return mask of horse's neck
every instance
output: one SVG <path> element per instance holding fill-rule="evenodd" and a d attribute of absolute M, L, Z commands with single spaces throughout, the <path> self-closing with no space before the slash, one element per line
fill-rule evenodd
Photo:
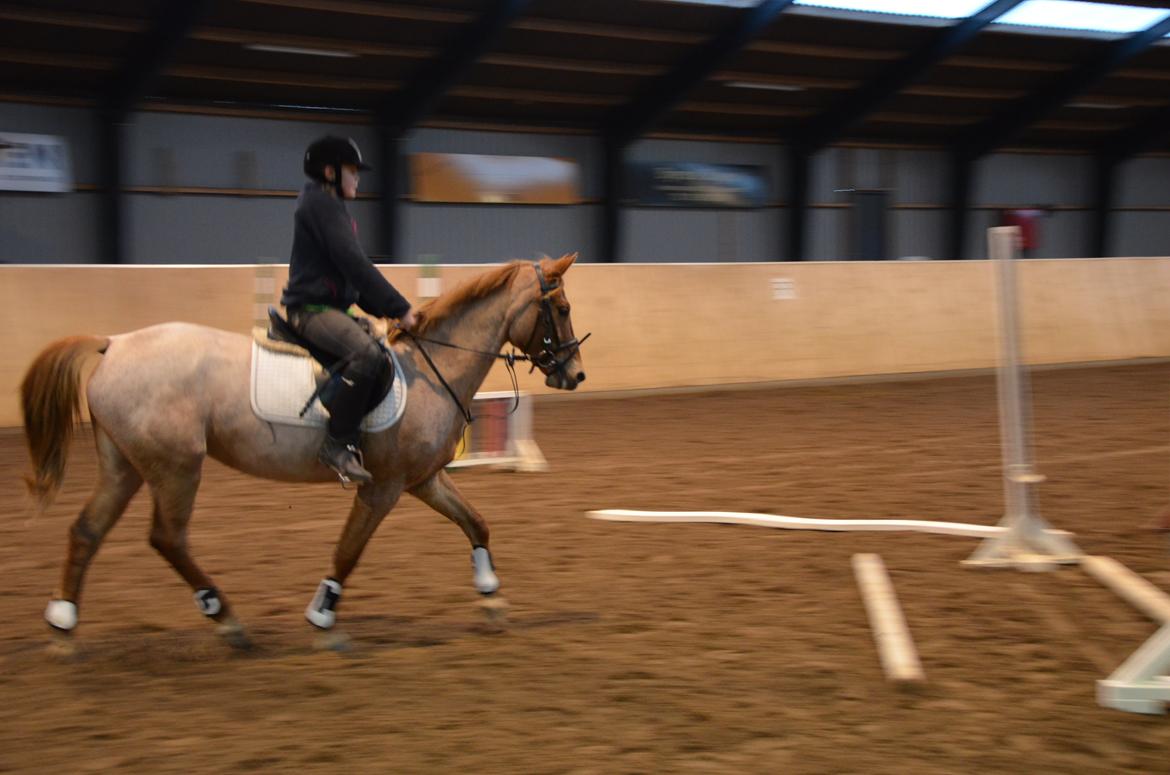
<path fill-rule="evenodd" d="M 504 289 L 485 297 L 468 302 L 464 308 L 437 326 L 426 337 L 484 353 L 498 353 L 506 341 L 508 294 Z M 463 404 L 467 406 L 486 378 L 495 362 L 494 358 L 440 346 L 424 346 L 428 353 Z M 424 371 L 430 371 L 424 361 L 419 367 Z"/>

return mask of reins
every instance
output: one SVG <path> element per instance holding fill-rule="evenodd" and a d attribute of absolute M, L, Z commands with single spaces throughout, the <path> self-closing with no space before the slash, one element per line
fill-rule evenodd
<path fill-rule="evenodd" d="M 405 335 L 413 341 L 426 362 L 457 406 L 468 424 L 473 423 L 476 418 L 463 404 L 435 364 L 426 349 L 421 346 L 423 342 L 505 361 L 512 384 L 514 395 L 514 405 L 509 414 L 514 413 L 519 405 L 519 393 L 515 365 L 516 361 L 532 361 L 528 355 L 513 351 L 509 353 L 495 353 L 474 349 L 451 343 L 420 336 L 400 327 L 395 326 Z"/>
<path fill-rule="evenodd" d="M 553 318 L 550 297 L 561 285 L 548 283 L 538 263 L 533 262 L 540 286 L 541 294 L 539 298 L 540 308 L 539 322 L 544 324 L 543 348 L 536 357 L 523 353 L 517 353 L 515 349 L 508 353 L 501 353 L 475 349 L 414 334 L 396 324 L 396 328 L 413 341 L 426 362 L 459 409 L 466 422 L 471 425 L 476 418 L 461 401 L 435 364 L 426 349 L 421 346 L 423 342 L 504 361 L 510 377 L 514 394 L 514 404 L 509 414 L 515 413 L 519 405 L 518 381 L 515 370 L 515 362 L 526 361 L 532 363 L 530 373 L 539 366 L 544 373 L 562 372 L 566 363 L 570 360 L 590 334 L 579 340 L 575 338 L 568 342 L 561 343 Z M 529 342 L 537 336 L 538 323 L 533 329 Z M 568 349 L 568 355 L 559 359 L 558 354 Z"/>

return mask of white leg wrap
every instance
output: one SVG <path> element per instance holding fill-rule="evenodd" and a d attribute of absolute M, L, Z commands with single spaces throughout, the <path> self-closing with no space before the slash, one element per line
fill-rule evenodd
<path fill-rule="evenodd" d="M 489 595 L 497 591 L 500 586 L 500 581 L 494 572 L 494 568 L 489 550 L 483 546 L 478 546 L 473 549 L 472 556 L 472 562 L 474 570 L 474 584 L 477 591 L 484 595 Z"/>
<path fill-rule="evenodd" d="M 75 603 L 65 600 L 51 600 L 45 611 L 45 619 L 53 628 L 64 631 L 70 631 L 76 627 L 78 622 L 78 610 Z"/>
<path fill-rule="evenodd" d="M 213 617 L 219 614 L 222 609 L 222 603 L 219 597 L 218 592 L 215 588 L 201 588 L 194 593 L 194 598 L 197 606 L 202 614 L 208 617 Z"/>
<path fill-rule="evenodd" d="M 336 619 L 335 609 L 339 601 L 342 589 L 342 585 L 334 579 L 326 578 L 320 584 L 314 597 L 305 612 L 306 619 L 315 626 L 321 629 L 329 629 L 333 627 Z"/>

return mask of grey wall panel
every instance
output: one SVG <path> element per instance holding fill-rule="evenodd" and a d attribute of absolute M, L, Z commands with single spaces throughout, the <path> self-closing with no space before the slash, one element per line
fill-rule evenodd
<path fill-rule="evenodd" d="M 756 210 L 682 210 L 674 208 L 633 208 L 625 210 L 625 242 L 623 248 L 623 260 L 627 262 L 750 262 L 776 260 L 779 249 L 781 211 L 775 208 Z"/>
<path fill-rule="evenodd" d="M 436 256 L 439 263 L 497 262 L 514 259 L 533 259 L 543 254 L 558 256 L 565 253 L 579 252 L 582 261 L 596 260 L 592 226 L 596 208 L 581 206 L 549 207 L 532 207 L 501 205 L 466 206 L 413 204 L 404 207 L 404 216 L 410 225 L 405 237 L 403 259 L 409 263 L 419 262 L 423 256 Z"/>
<path fill-rule="evenodd" d="M 847 232 L 847 211 L 840 209 L 810 209 L 808 213 L 808 224 L 807 228 L 808 242 L 807 254 L 810 260 L 843 260 L 848 251 Z"/>
<path fill-rule="evenodd" d="M 98 156 L 98 125 L 93 111 L 80 108 L 68 108 L 0 102 L 0 131 L 64 136 L 68 140 L 75 183 L 93 184 L 98 182 L 99 173 Z"/>
<path fill-rule="evenodd" d="M 895 167 L 896 157 L 895 152 L 889 149 L 848 148 L 848 157 L 852 172 L 850 185 L 841 187 L 874 190 L 893 190 L 897 184 Z"/>
<path fill-rule="evenodd" d="M 896 210 L 891 213 L 891 258 L 925 258 L 936 259 L 945 258 L 947 229 L 949 223 L 948 214 L 942 210 Z"/>
<path fill-rule="evenodd" d="M 1119 168 L 1115 206 L 1119 207 L 1134 206 L 1170 206 L 1170 187 L 1166 186 L 1170 178 L 1170 158 L 1139 157 L 1122 164 Z"/>
<path fill-rule="evenodd" d="M 972 201 L 975 204 L 999 204 L 1022 205 L 1044 204 L 1087 205 L 1092 202 L 1092 163 L 1088 157 L 1060 155 L 996 154 L 979 161 Z"/>
<path fill-rule="evenodd" d="M 849 158 L 842 148 L 829 148 L 814 155 L 810 161 L 808 203 L 813 204 L 838 203 L 847 201 L 847 194 L 837 192 L 838 189 L 853 188 L 852 176 L 849 170 Z"/>
<path fill-rule="evenodd" d="M 714 211 L 640 208 L 626 210 L 624 214 L 625 227 L 624 231 L 625 243 L 622 253 L 624 262 L 709 262 L 718 260 L 718 213 Z"/>
<path fill-rule="evenodd" d="M 768 168 L 773 175 L 778 174 L 781 163 L 781 147 L 777 145 L 757 143 L 723 143 L 683 140 L 647 139 L 635 143 L 628 149 L 627 156 L 632 161 L 682 160 L 714 164 L 736 164 L 755 165 Z"/>
<path fill-rule="evenodd" d="M 100 247 L 97 242 L 98 195 L 89 193 L 39 194 L 32 195 L 0 194 L 0 263 L 92 263 L 99 260 Z"/>
<path fill-rule="evenodd" d="M 726 212 L 729 217 L 721 227 L 719 254 L 735 256 L 729 260 L 757 262 L 777 261 L 785 251 L 786 211 L 778 208 L 770 208 L 758 210 Z"/>
<path fill-rule="evenodd" d="M 987 231 L 990 227 L 998 225 L 996 212 L 989 210 L 973 210 L 968 213 L 967 226 L 965 238 L 965 248 L 963 256 L 943 255 L 939 258 L 948 259 L 964 258 L 969 259 L 984 259 L 988 257 L 987 242 Z"/>
<path fill-rule="evenodd" d="M 291 248 L 296 200 L 289 198 L 254 198 L 134 194 L 127 196 L 128 242 L 131 248 L 130 262 L 138 264 L 208 263 L 217 264 L 268 262 L 288 263 Z M 372 252 L 377 203 L 368 201 L 348 202 L 347 208 L 358 224 L 359 240 L 368 252 Z"/>
<path fill-rule="evenodd" d="M 1121 212 L 1116 215 L 1111 248 L 1111 254 L 1118 256 L 1170 256 L 1170 212 Z"/>
<path fill-rule="evenodd" d="M 817 153 L 814 157 L 810 178 L 810 203 L 835 203 L 848 202 L 848 190 L 885 190 L 896 192 L 902 184 L 901 177 L 905 165 L 913 163 L 914 157 L 889 149 L 875 149 L 844 147 L 832 147 Z M 930 169 L 932 161 L 928 158 L 917 164 L 919 168 L 925 170 Z M 894 201 L 920 201 L 904 195 L 899 197 L 895 194 Z M 937 174 L 937 169 L 930 174 Z"/>
<path fill-rule="evenodd" d="M 373 127 L 345 124 L 333 125 L 320 123 L 162 113 L 137 113 L 127 133 L 126 181 L 128 185 L 168 185 L 200 187 L 279 189 L 299 189 L 305 180 L 302 169 L 303 151 L 313 140 L 326 134 L 353 137 L 359 144 L 367 161 L 376 168 L 381 160 Z M 240 154 L 251 154 L 254 160 L 254 180 L 240 180 Z M 377 173 L 365 173 L 361 186 L 363 191 L 377 191 Z M 160 160 L 168 154 L 173 160 L 173 170 L 169 172 Z"/>
<path fill-rule="evenodd" d="M 624 212 L 622 258 L 629 262 L 670 262 L 759 261 L 776 260 L 781 250 L 781 220 L 785 213 L 775 208 L 740 211 L 709 209 L 669 208 L 627 208 Z M 719 143 L 655 139 L 641 141 L 630 147 L 627 156 L 630 161 L 680 161 L 757 166 L 763 168 L 769 187 L 768 202 L 786 199 L 786 165 L 779 145 L 747 143 Z"/>
<path fill-rule="evenodd" d="M 127 226 L 127 243 L 130 249 L 129 262 L 137 264 L 165 264 L 188 263 L 211 264 L 250 263 L 266 261 L 287 262 L 292 238 L 292 200 L 177 196 L 131 195 L 126 198 Z"/>
<path fill-rule="evenodd" d="M 944 203 L 948 195 L 949 160 L 946 153 L 933 151 L 915 151 L 900 150 L 892 152 L 892 164 L 895 172 L 894 195 L 894 202 L 921 204 L 929 203 L 938 204 Z"/>
<path fill-rule="evenodd" d="M 1089 255 L 1092 223 L 1092 214 L 1085 211 L 1057 211 L 1040 220 L 1038 224 L 1040 246 L 1035 252 L 1035 257 L 1054 258 L 1064 258 L 1085 257 Z"/>

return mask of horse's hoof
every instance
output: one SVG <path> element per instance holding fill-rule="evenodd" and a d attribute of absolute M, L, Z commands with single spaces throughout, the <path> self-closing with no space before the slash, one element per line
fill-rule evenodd
<path fill-rule="evenodd" d="M 489 623 L 497 624 L 501 624 L 506 621 L 509 605 L 505 598 L 499 595 L 488 595 L 482 597 L 479 602 L 479 606 Z"/>
<path fill-rule="evenodd" d="M 332 651 L 338 653 L 343 653 L 348 652 L 353 649 L 352 640 L 348 634 L 338 631 L 329 630 L 319 632 L 314 639 L 314 648 L 321 651 Z"/>
<path fill-rule="evenodd" d="M 239 651 L 250 651 L 253 647 L 253 643 L 242 626 L 237 623 L 220 624 L 216 629 L 217 634 L 232 648 Z"/>

